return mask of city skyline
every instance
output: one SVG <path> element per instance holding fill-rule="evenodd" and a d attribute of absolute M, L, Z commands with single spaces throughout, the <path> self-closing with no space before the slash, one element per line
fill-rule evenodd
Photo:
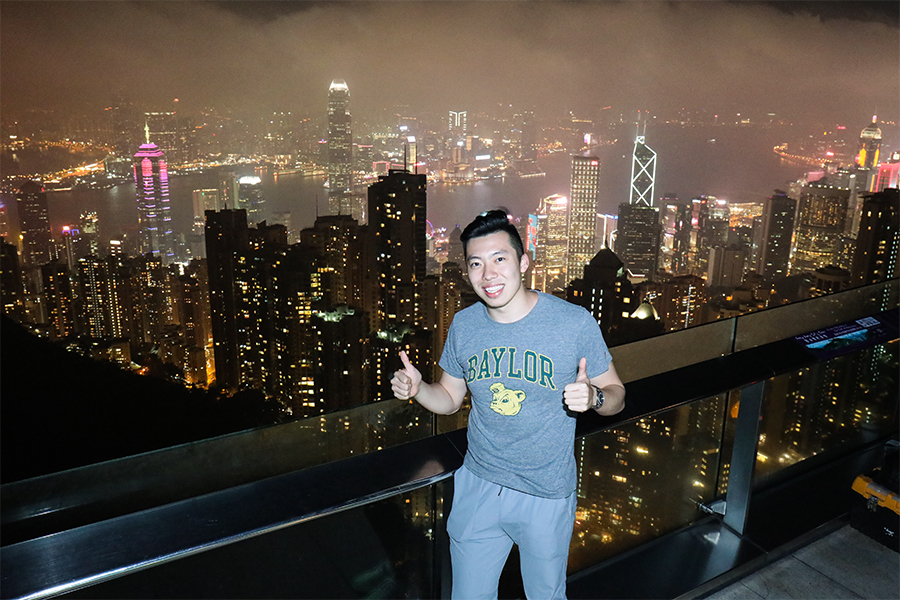
<path fill-rule="evenodd" d="M 172 2 L 168 3 L 90 2 L 4 2 L 2 8 L 2 109 L 4 121 L 31 110 L 65 110 L 109 104 L 117 93 L 168 111 L 177 97 L 179 110 L 191 113 L 208 106 L 321 112 L 321 88 L 338 77 L 354 90 L 354 111 L 369 117 L 401 105 L 416 110 L 483 110 L 502 102 L 535 109 L 537 115 L 596 112 L 608 106 L 670 113 L 685 107 L 719 112 L 750 111 L 779 118 L 858 122 L 876 112 L 897 121 L 900 28 L 893 2 L 727 2 L 614 3 L 496 2 L 464 3 Z M 412 69 L 390 68 L 397 56 L 408 56 Z M 402 34 L 385 36 L 401 24 Z"/>

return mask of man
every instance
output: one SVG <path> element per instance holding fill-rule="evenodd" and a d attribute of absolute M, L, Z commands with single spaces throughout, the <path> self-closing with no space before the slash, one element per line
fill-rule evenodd
<path fill-rule="evenodd" d="M 497 598 L 500 574 L 514 542 L 519 547 L 525 595 L 534 600 L 565 598 L 566 567 L 576 508 L 576 468 L 574 456 L 575 413 L 592 410 L 607 416 L 623 409 L 625 391 L 595 320 L 584 309 L 554 297 L 525 288 L 522 279 L 529 265 L 520 237 L 503 210 L 485 212 L 467 226 L 461 237 L 470 281 L 481 302 L 455 315 L 440 362 L 443 373 L 438 383 L 425 383 L 404 352 L 399 353 L 404 368 L 396 372 L 391 384 L 396 398 L 412 398 L 436 414 L 452 414 L 461 407 L 468 388 L 473 396 L 468 429 L 468 448 L 463 466 L 454 474 L 454 497 L 448 525 L 453 573 L 453 599 Z"/>

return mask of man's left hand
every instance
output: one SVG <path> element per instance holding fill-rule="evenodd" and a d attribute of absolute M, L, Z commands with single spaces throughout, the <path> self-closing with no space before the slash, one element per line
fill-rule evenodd
<path fill-rule="evenodd" d="M 565 386 L 564 391 L 564 401 L 568 409 L 575 412 L 585 412 L 589 409 L 594 400 L 596 392 L 586 371 L 586 358 L 583 357 L 580 361 L 577 375 L 574 382 Z"/>

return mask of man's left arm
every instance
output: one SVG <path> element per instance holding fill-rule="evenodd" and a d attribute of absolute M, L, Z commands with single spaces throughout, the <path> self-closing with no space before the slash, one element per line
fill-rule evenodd
<path fill-rule="evenodd" d="M 597 389 L 598 387 L 603 397 L 601 407 L 594 409 L 598 414 L 607 416 L 616 414 L 622 411 L 625 406 L 625 388 L 615 369 L 614 364 L 610 361 L 608 370 L 602 374 L 591 379 L 592 389 L 591 404 L 588 406 L 592 406 L 596 403 L 596 399 L 599 394 Z"/>

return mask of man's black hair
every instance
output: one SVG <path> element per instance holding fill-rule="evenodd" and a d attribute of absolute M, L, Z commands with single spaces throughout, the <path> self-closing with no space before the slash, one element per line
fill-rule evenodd
<path fill-rule="evenodd" d="M 496 209 L 482 213 L 471 222 L 464 230 L 460 238 L 463 244 L 465 258 L 469 257 L 467 252 L 468 242 L 472 239 L 482 237 L 501 231 L 506 232 L 515 251 L 517 260 L 521 260 L 524 251 L 524 247 L 518 231 L 509 219 L 509 215 L 503 210 Z"/>

